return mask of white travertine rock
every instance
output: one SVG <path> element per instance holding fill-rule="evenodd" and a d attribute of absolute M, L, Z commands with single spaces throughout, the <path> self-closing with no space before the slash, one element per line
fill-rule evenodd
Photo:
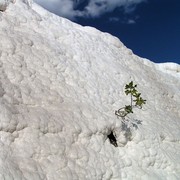
<path fill-rule="evenodd" d="M 173 76 L 176 76 L 180 78 L 180 65 L 175 63 L 159 63 L 158 65 L 157 63 L 157 68 L 160 70 Z"/>
<path fill-rule="evenodd" d="M 10 3 L 15 3 L 16 0 L 0 0 L 0 11 L 5 11 L 7 7 Z"/>
<path fill-rule="evenodd" d="M 150 180 L 155 179 L 178 180 L 180 176 L 180 98 L 180 80 L 177 70 L 174 76 L 165 72 L 165 70 L 152 62 L 136 56 L 116 38 L 110 35 L 89 27 L 83 27 L 67 20 L 53 15 L 31 1 L 17 0 L 15 4 L 9 6 L 6 13 L 0 12 L 0 148 L 0 179 L 5 180 L 71 180 L 75 179 L 84 180 Z M 138 88 L 147 102 L 142 110 L 135 110 L 130 119 L 139 122 L 138 128 L 126 129 L 122 126 L 121 120 L 116 118 L 114 111 L 128 103 L 129 99 L 125 96 L 123 91 L 124 85 L 132 80 L 138 84 Z M 118 148 L 111 145 L 107 137 L 112 131 L 116 134 Z M 170 65 L 171 70 L 180 67 Z M 167 63 L 165 69 L 169 69 Z"/>

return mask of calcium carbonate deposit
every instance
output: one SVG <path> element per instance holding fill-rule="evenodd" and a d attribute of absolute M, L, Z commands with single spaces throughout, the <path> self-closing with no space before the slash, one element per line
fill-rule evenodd
<path fill-rule="evenodd" d="M 83 27 L 65 19 L 52 14 L 31 1 L 25 0 L 18 0 L 14 3 L 7 1 L 0 0 L 0 123 L 0 180 L 133 180 L 180 180 L 180 65 L 171 63 L 161 64 L 156 64 L 146 59 L 141 58 L 135 55 L 116 38 L 107 33 L 103 33 L 91 27 Z M 115 117 L 114 111 L 129 103 L 129 99 L 124 92 L 124 85 L 132 81 L 138 85 L 138 90 L 146 102 L 142 109 L 135 109 L 133 114 L 128 116 L 129 122 L 138 122 L 135 126 L 125 127 L 120 118 Z M 110 143 L 109 134 L 113 134 L 116 141 L 117 147 Z"/>

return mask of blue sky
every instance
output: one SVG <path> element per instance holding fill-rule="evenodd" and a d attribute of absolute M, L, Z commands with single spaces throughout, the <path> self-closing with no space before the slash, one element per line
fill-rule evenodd
<path fill-rule="evenodd" d="M 175 62 L 180 64 L 180 0 L 52 0 L 34 0 L 43 6 L 47 9 L 56 14 L 67 18 L 79 24 L 88 26 L 92 26 L 104 32 L 108 32 L 113 35 L 117 37 L 129 48 L 137 55 L 151 60 L 155 62 Z"/>

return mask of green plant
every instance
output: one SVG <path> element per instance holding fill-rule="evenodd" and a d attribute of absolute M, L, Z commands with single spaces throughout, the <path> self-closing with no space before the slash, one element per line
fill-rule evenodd
<path fill-rule="evenodd" d="M 136 107 L 141 109 L 144 103 L 145 105 L 146 101 L 147 100 L 145 100 L 141 97 L 141 93 L 139 93 L 137 89 L 136 90 L 137 86 L 136 83 L 134 86 L 133 81 L 132 81 L 128 84 L 126 84 L 125 89 L 125 93 L 126 95 L 130 95 L 130 105 L 125 105 L 125 106 L 121 108 L 116 111 L 115 110 L 115 115 L 118 115 L 116 116 L 123 118 L 121 119 L 125 119 L 125 118 L 128 114 L 133 113 L 133 108 L 135 108 Z"/>

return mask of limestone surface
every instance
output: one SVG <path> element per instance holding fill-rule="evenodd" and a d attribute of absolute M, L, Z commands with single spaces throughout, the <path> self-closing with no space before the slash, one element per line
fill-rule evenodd
<path fill-rule="evenodd" d="M 0 12 L 0 180 L 133 180 L 180 180 L 180 77 L 179 64 L 156 64 L 146 59 L 141 58 L 133 54 L 131 50 L 127 49 L 119 39 L 90 27 L 84 27 L 50 13 L 31 1 L 17 0 L 14 4 L 10 3 L 4 12 Z M 135 127 L 124 127 L 122 121 L 115 116 L 114 111 L 130 102 L 124 91 L 124 86 L 131 81 L 138 84 L 138 90 L 147 101 L 143 109 L 136 109 L 133 114 L 128 117 L 130 122 L 138 122 Z M 113 133 L 117 141 L 117 148 L 110 143 L 109 135 Z M 0 9 L 4 10 L 5 1 L 0 1 Z"/>

